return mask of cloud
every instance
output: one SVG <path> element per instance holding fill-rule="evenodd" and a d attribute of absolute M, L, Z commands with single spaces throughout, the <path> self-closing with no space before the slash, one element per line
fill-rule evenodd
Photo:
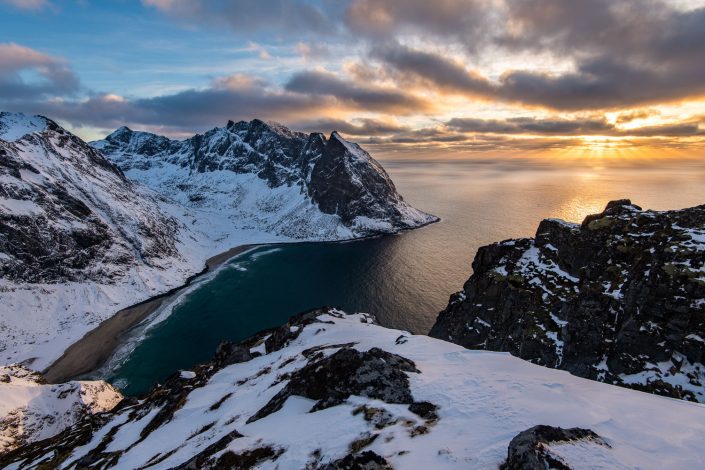
<path fill-rule="evenodd" d="M 332 97 L 341 102 L 350 104 L 363 109 L 393 113 L 419 113 L 431 109 L 431 104 L 426 100 L 396 88 L 382 87 L 354 82 L 341 79 L 333 73 L 321 71 L 306 71 L 293 74 L 285 86 L 287 91 L 309 95 L 322 95 Z"/>
<path fill-rule="evenodd" d="M 49 97 L 71 95 L 79 90 L 79 80 L 65 61 L 45 54 L 30 48 L 13 43 L 0 44 L 0 99 L 8 101 L 31 99 L 45 99 Z"/>
<path fill-rule="evenodd" d="M 424 35 L 434 37 L 451 38 L 465 45 L 468 50 L 474 50 L 480 39 L 490 36 L 494 26 L 493 13 L 498 2 L 491 0 L 445 0 L 433 2 L 425 0 L 407 0 L 403 1 L 387 0 L 353 0 L 345 11 L 344 21 L 347 27 L 354 33 L 377 39 L 391 39 L 403 34 Z"/>
<path fill-rule="evenodd" d="M 490 120 L 470 118 L 453 118 L 446 123 L 447 127 L 457 131 L 477 133 L 522 134 L 561 135 L 600 135 L 611 134 L 615 128 L 604 119 L 571 120 L 567 119 L 539 119 L 528 117 L 520 117 L 504 120 Z"/>
<path fill-rule="evenodd" d="M 229 120 L 251 119 L 255 117 L 278 120 L 293 120 L 307 114 L 324 114 L 335 105 L 334 100 L 271 89 L 261 80 L 241 75 L 217 79 L 209 87 L 202 89 L 192 89 L 173 94 L 141 99 L 126 99 L 107 94 L 98 94 L 84 100 L 25 103 L 25 108 L 30 107 L 32 112 L 39 112 L 68 122 L 75 126 L 89 126 L 108 129 L 128 124 L 138 127 L 160 128 L 166 132 L 204 130 L 214 126 L 222 125 Z"/>
<path fill-rule="evenodd" d="M 148 98 L 130 99 L 106 93 L 92 95 L 85 99 L 38 100 L 30 96 L 26 99 L 3 103 L 0 96 L 0 107 L 45 115 L 66 121 L 74 126 L 87 126 L 105 129 L 115 128 L 126 124 L 140 128 L 158 129 L 167 133 L 199 131 L 224 124 L 228 120 L 270 119 L 290 123 L 300 123 L 306 128 L 326 131 L 335 128 L 345 132 L 372 135 L 405 129 L 387 120 L 359 119 L 354 124 L 339 120 L 327 120 L 323 118 L 345 110 L 360 110 L 409 111 L 423 105 L 415 98 L 374 87 L 370 89 L 334 79 L 325 74 L 319 76 L 318 88 L 303 76 L 287 89 L 272 86 L 261 79 L 243 74 L 216 78 L 208 87 Z M 312 122 L 306 118 L 313 115 L 322 117 L 318 122 Z"/>
<path fill-rule="evenodd" d="M 312 121 L 304 121 L 292 124 L 292 127 L 307 132 L 322 132 L 326 133 L 333 130 L 336 130 L 344 134 L 355 136 L 371 136 L 390 135 L 409 131 L 410 127 L 393 122 L 385 120 L 366 118 L 356 119 L 351 122 L 346 120 L 330 118 L 331 119 L 320 119 Z"/>
<path fill-rule="evenodd" d="M 695 118 L 686 122 L 639 127 L 630 129 L 620 128 L 610 123 L 605 118 L 578 119 L 539 119 L 531 117 L 518 117 L 503 120 L 466 118 L 453 118 L 446 122 L 444 126 L 453 131 L 468 133 L 515 135 L 521 134 L 532 135 L 579 136 L 617 136 L 628 137 L 632 136 L 647 137 L 677 137 L 700 136 L 705 135 L 705 128 L 699 127 L 705 123 L 705 119 L 701 117 Z"/>

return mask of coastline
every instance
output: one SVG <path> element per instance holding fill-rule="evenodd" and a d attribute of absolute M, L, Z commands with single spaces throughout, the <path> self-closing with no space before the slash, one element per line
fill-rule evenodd
<path fill-rule="evenodd" d="M 108 360 L 120 343 L 123 335 L 148 317 L 163 305 L 165 301 L 189 286 L 197 279 L 234 257 L 253 249 L 268 244 L 246 244 L 237 246 L 207 259 L 203 270 L 187 278 L 184 284 L 158 295 L 121 310 L 105 320 L 66 349 L 60 357 L 44 370 L 42 374 L 48 383 L 62 383 L 96 370 Z"/>
<path fill-rule="evenodd" d="M 239 245 L 206 259 L 204 270 L 187 278 L 184 284 L 121 310 L 105 320 L 67 348 L 59 358 L 41 372 L 48 383 L 57 384 L 72 380 L 97 370 L 106 363 L 119 346 L 125 334 L 142 322 L 162 306 L 165 301 L 191 285 L 195 280 L 217 268 L 225 262 L 250 250 L 264 246 L 273 246 L 303 243 L 347 243 L 389 235 L 399 235 L 412 230 L 417 230 L 441 222 L 441 217 L 415 227 L 405 228 L 392 233 L 382 233 L 342 240 L 312 240 L 289 242 L 279 242 Z"/>

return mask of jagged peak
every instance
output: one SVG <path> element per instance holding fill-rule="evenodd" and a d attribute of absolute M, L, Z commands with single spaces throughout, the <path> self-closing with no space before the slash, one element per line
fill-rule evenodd
<path fill-rule="evenodd" d="M 357 144 L 349 141 L 342 137 L 338 131 L 333 131 L 330 136 L 329 141 L 334 142 L 336 141 L 344 147 L 348 153 L 355 157 L 359 159 L 371 159 L 370 155 Z"/>

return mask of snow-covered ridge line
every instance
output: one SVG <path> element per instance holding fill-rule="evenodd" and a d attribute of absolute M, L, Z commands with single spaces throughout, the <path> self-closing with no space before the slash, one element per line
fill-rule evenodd
<path fill-rule="evenodd" d="M 293 317 L 286 325 L 258 334 L 238 344 L 221 344 L 213 360 L 192 370 L 177 372 L 145 397 L 125 401 L 110 413 L 87 418 L 50 440 L 27 446 L 0 458 L 0 464 L 10 468 L 99 466 L 103 468 L 292 468 L 390 468 L 496 468 L 510 456 L 515 467 L 527 459 L 549 457 L 573 468 L 698 468 L 704 462 L 700 438 L 705 430 L 705 407 L 581 379 L 564 372 L 537 366 L 504 353 L 468 350 L 451 343 L 378 326 L 368 314 L 347 315 L 335 309 L 322 309 Z"/>

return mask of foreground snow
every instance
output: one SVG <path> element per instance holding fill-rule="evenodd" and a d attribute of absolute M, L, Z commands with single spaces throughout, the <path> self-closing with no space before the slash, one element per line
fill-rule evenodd
<path fill-rule="evenodd" d="M 190 460 L 202 468 L 217 468 L 218 462 L 252 460 L 257 468 L 299 469 L 316 467 L 370 450 L 396 468 L 496 468 L 506 458 L 508 442 L 518 433 L 538 424 L 591 429 L 605 441 L 583 440 L 551 444 L 548 450 L 573 468 L 628 468 L 681 469 L 702 468 L 705 464 L 702 436 L 705 432 L 705 406 L 651 395 L 575 377 L 565 372 L 534 365 L 504 353 L 472 351 L 447 342 L 378 326 L 366 315 L 345 315 L 332 309 L 308 325 L 294 324 L 285 326 L 295 337 L 281 348 L 243 363 L 233 364 L 213 372 L 214 364 L 175 374 L 170 381 L 169 396 L 184 397 L 164 405 L 165 392 L 157 392 L 107 417 L 105 423 L 94 429 L 86 444 L 76 447 L 60 467 L 74 467 L 82 456 L 94 463 L 98 451 L 118 468 L 172 468 Z M 306 366 L 347 347 L 363 352 L 375 347 L 412 361 L 419 372 L 405 372 L 414 402 L 428 402 L 436 406 L 437 418 L 425 419 L 406 405 L 352 394 L 339 405 L 311 411 L 317 400 L 291 394 L 280 409 L 257 419 L 252 418 Z M 56 457 L 51 448 L 61 441 L 33 450 L 34 460 L 22 461 L 22 465 L 32 466 Z M 268 349 L 261 343 L 251 345 L 253 353 Z M 63 442 L 72 442 L 79 437 L 66 435 Z M 361 395 L 374 395 L 372 388 Z"/>
<path fill-rule="evenodd" d="M 52 385 L 44 384 L 40 375 L 20 366 L 0 366 L 0 454 L 19 446 L 51 437 L 65 428 L 73 425 L 88 413 L 96 413 L 110 411 L 122 398 L 121 394 L 108 384 L 102 381 L 81 381 Z"/>

